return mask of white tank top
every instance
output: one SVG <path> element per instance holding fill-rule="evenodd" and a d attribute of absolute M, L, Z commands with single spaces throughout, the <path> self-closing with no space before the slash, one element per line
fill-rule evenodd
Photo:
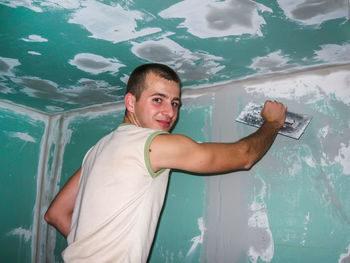
<path fill-rule="evenodd" d="M 141 128 L 131 124 L 122 124 L 113 132 L 104 137 L 94 146 L 88 152 L 84 158 L 83 162 L 78 194 L 72 218 L 71 230 L 68 236 L 68 247 L 63 251 L 62 255 L 65 262 L 91 262 L 95 263 L 110 262 L 128 262 L 133 263 L 146 262 L 153 239 L 166 191 L 169 173 L 169 169 L 164 170 L 154 173 L 151 168 L 149 158 L 149 149 L 152 139 L 159 134 L 164 132 L 151 129 Z"/>

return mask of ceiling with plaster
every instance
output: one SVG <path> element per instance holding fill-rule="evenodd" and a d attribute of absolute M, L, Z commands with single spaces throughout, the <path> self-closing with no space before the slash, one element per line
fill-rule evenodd
<path fill-rule="evenodd" d="M 350 41 L 349 0 L 171 0 L 167 1 L 157 0 L 148 1 L 116 0 L 0 0 L 0 100 L 22 105 L 48 113 L 56 113 L 94 105 L 122 101 L 128 76 L 136 66 L 149 62 L 157 62 L 167 64 L 176 70 L 182 79 L 184 88 L 198 88 L 256 75 L 294 70 L 317 65 L 346 63 L 350 62 Z"/>

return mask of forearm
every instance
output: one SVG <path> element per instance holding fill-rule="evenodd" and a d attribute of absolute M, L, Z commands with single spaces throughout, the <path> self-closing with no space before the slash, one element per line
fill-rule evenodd
<path fill-rule="evenodd" d="M 67 237 L 70 230 L 71 220 L 78 191 L 78 187 L 81 173 L 81 169 L 79 169 L 68 181 L 66 184 L 57 195 L 51 204 L 46 213 L 44 217 L 47 222 L 55 227 L 63 236 Z"/>
<path fill-rule="evenodd" d="M 45 215 L 45 219 L 49 224 L 53 226 L 65 237 L 67 237 L 69 233 L 70 229 L 71 221 L 71 214 L 67 214 L 63 215 L 64 214 L 57 215 L 53 214 L 49 209 L 48 211 Z"/>
<path fill-rule="evenodd" d="M 265 122 L 256 132 L 242 139 L 240 142 L 246 144 L 246 153 L 248 162 L 247 163 L 247 167 L 248 169 L 261 159 L 269 149 L 273 143 L 279 131 L 280 127 L 277 123 L 271 122 Z"/>

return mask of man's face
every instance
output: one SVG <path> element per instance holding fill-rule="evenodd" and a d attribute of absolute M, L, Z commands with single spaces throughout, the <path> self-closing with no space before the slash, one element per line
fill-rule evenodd
<path fill-rule="evenodd" d="M 146 89 L 142 93 L 138 101 L 135 102 L 135 111 L 134 109 L 136 125 L 142 127 L 147 128 L 160 129 L 169 132 L 174 125 L 178 117 L 178 112 L 180 105 L 180 87 L 178 83 L 160 77 L 151 72 L 146 77 Z"/>

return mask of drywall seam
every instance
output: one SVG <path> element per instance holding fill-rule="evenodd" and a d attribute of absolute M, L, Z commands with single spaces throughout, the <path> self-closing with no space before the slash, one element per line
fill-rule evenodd
<path fill-rule="evenodd" d="M 345 63 L 343 64 L 338 64 L 315 66 L 309 67 L 305 67 L 301 69 L 279 72 L 270 73 L 266 74 L 258 74 L 235 80 L 227 81 L 228 82 L 215 83 L 208 85 L 199 86 L 183 87 L 182 90 L 182 98 L 191 97 L 202 95 L 209 93 L 217 92 L 224 88 L 236 86 L 242 86 L 242 84 L 248 84 L 261 83 L 280 79 L 284 79 L 288 77 L 298 76 L 302 76 L 311 73 L 319 75 L 327 75 L 332 72 L 337 71 L 343 70 L 348 71 L 350 70 L 350 63 Z"/>
<path fill-rule="evenodd" d="M 61 174 L 63 153 L 61 144 L 62 140 L 63 126 L 64 119 L 62 114 L 51 117 L 55 120 L 55 124 L 51 131 L 51 145 L 55 143 L 55 148 L 53 154 L 53 158 L 52 162 L 51 173 L 47 175 L 48 181 L 45 183 L 46 187 L 46 202 L 42 208 L 45 212 L 59 190 L 59 182 L 61 178 Z M 45 225 L 46 229 L 45 238 L 43 241 L 44 252 L 42 256 L 42 262 L 55 262 L 54 252 L 56 240 L 56 236 L 57 230 L 53 227 L 47 224 Z M 56 134 L 52 135 L 53 131 Z"/>
<path fill-rule="evenodd" d="M 0 100 L 0 107 L 2 107 L 6 109 L 11 109 L 22 114 L 27 115 L 31 115 L 34 113 L 35 118 L 39 120 L 47 120 L 47 118 L 51 115 L 49 114 L 36 109 L 22 105 L 16 104 L 10 101 L 1 99 L 3 100 Z M 38 116 L 46 116 L 42 118 Z"/>
<path fill-rule="evenodd" d="M 41 149 L 39 157 L 39 161 L 38 165 L 36 197 L 34 209 L 33 229 L 32 250 L 32 262 L 40 262 L 40 258 L 41 238 L 43 218 L 42 217 L 42 204 L 43 200 L 42 200 L 45 195 L 45 190 L 43 186 L 45 181 L 45 173 L 47 165 L 48 159 L 48 147 L 51 147 L 48 144 L 48 139 L 50 135 L 51 127 L 51 119 L 49 116 L 46 121 L 45 130 L 40 149 Z"/>
<path fill-rule="evenodd" d="M 41 212 L 40 215 L 40 222 L 42 222 L 40 228 L 41 232 L 40 236 L 41 238 L 40 243 L 40 252 L 38 252 L 38 262 L 54 262 L 50 259 L 49 261 L 48 258 L 53 255 L 48 255 L 53 250 L 50 250 L 51 246 L 51 242 L 55 242 L 55 239 L 50 238 L 50 233 L 53 232 L 54 238 L 56 234 L 56 230 L 51 227 L 46 223 L 44 221 L 44 215 L 46 211 L 54 197 L 55 193 L 54 190 L 56 177 L 57 175 L 56 169 L 57 163 L 57 157 L 60 149 L 58 146 L 58 142 L 60 138 L 60 130 L 61 116 L 54 116 L 50 118 L 49 136 L 47 138 L 46 158 L 45 174 L 44 174 L 41 186 L 42 195 L 40 207 Z M 49 161 L 52 147 L 54 147 L 51 164 L 49 164 Z"/>
<path fill-rule="evenodd" d="M 88 107 L 81 108 L 63 112 L 54 114 L 51 115 L 63 115 L 65 119 L 71 116 L 88 114 L 92 112 L 101 112 L 101 110 L 102 108 L 104 112 L 109 112 L 115 110 L 121 110 L 125 109 L 124 102 L 125 101 L 120 102 L 117 102 L 102 104 L 93 105 Z"/>

